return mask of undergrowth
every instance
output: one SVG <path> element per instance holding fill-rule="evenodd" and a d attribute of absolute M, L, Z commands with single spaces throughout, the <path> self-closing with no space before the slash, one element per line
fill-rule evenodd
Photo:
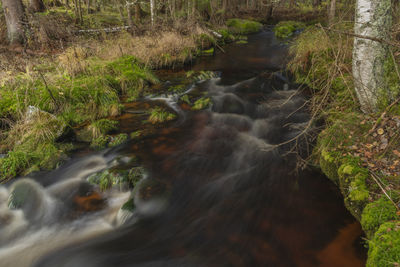
<path fill-rule="evenodd" d="M 310 105 L 314 121 L 324 121 L 324 128 L 320 134 L 311 160 L 319 165 L 324 173 L 339 186 L 346 206 L 349 210 L 360 222 L 367 236 L 369 248 L 367 266 L 390 266 L 400 264 L 398 254 L 400 247 L 400 235 L 398 235 L 399 212 L 398 210 L 400 187 L 399 179 L 400 175 L 399 161 L 398 120 L 398 105 L 394 105 L 391 109 L 387 109 L 388 103 L 383 104 L 379 113 L 366 115 L 361 112 L 355 92 L 351 69 L 352 60 L 353 38 L 314 26 L 306 29 L 295 41 L 291 48 L 292 59 L 289 66 L 297 82 L 304 85 L 313 95 L 310 101 Z M 385 77 L 388 85 L 397 90 L 400 78 L 396 73 L 396 64 L 392 61 L 385 65 L 386 73 L 392 74 Z M 352 23 L 337 23 L 334 28 L 341 31 L 352 31 Z"/>

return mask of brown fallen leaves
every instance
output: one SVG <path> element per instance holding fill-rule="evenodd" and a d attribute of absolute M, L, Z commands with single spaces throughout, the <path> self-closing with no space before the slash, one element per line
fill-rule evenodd
<path fill-rule="evenodd" d="M 387 176 L 400 176 L 400 116 L 386 116 L 379 122 L 374 121 L 377 127 L 372 128 L 368 135 L 364 136 L 363 140 L 356 141 L 354 145 L 348 147 L 349 154 L 360 158 L 363 163 L 363 165 L 372 171 L 381 173 Z M 365 120 L 361 124 L 365 124 Z"/>

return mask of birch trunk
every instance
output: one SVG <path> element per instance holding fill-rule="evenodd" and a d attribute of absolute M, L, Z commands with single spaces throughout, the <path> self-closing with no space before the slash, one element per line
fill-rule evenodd
<path fill-rule="evenodd" d="M 328 25 L 331 26 L 334 22 L 336 11 L 336 0 L 331 0 L 330 3 L 328 13 Z"/>
<path fill-rule="evenodd" d="M 151 25 L 154 26 L 155 14 L 154 10 L 155 8 L 155 3 L 154 1 L 156 0 L 150 0 L 150 4 L 151 16 Z"/>
<path fill-rule="evenodd" d="M 359 38 L 355 38 L 354 42 L 353 57 L 353 75 L 355 82 L 355 88 L 361 107 L 362 111 L 366 113 L 373 112 L 377 110 L 378 99 L 383 96 L 385 87 L 384 76 L 384 63 L 388 55 L 387 47 L 382 43 L 370 40 Z M 389 33 L 392 21 L 391 8 L 391 0 L 357 0 L 356 6 L 355 29 L 355 34 L 373 37 L 388 40 L 390 35 Z"/>
<path fill-rule="evenodd" d="M 7 27 L 8 37 L 10 44 L 21 44 L 25 42 L 25 38 L 24 19 L 25 17 L 24 8 L 21 0 L 2 0 L 2 5 L 4 10 L 6 23 Z"/>

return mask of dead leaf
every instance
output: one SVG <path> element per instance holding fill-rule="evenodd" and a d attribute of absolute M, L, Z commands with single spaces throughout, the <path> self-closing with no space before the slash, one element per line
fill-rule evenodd
<path fill-rule="evenodd" d="M 400 157 L 400 152 L 397 150 L 393 150 L 392 152 L 398 157 Z"/>

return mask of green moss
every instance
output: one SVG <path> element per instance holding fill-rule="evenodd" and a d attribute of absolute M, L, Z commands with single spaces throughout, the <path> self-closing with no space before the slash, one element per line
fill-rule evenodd
<path fill-rule="evenodd" d="M 135 187 L 135 185 L 143 178 L 144 174 L 144 169 L 141 167 L 136 167 L 129 170 L 110 169 L 92 175 L 87 179 L 89 183 L 99 186 L 102 191 L 107 190 L 114 186 L 119 187 L 127 184 L 131 188 Z"/>
<path fill-rule="evenodd" d="M 211 47 L 211 48 L 207 50 L 203 50 L 201 53 L 202 56 L 213 56 L 215 52 L 214 49 L 214 47 Z"/>
<path fill-rule="evenodd" d="M 262 29 L 263 25 L 261 23 L 253 21 L 241 19 L 229 19 L 226 24 L 229 28 L 229 30 L 235 34 L 249 34 L 258 32 Z"/>
<path fill-rule="evenodd" d="M 361 224 L 364 230 L 368 237 L 372 237 L 378 229 L 380 225 L 388 221 L 393 220 L 399 219 L 396 213 L 396 209 L 392 202 L 384 196 L 377 200 L 368 204 L 363 211 L 362 215 Z"/>
<path fill-rule="evenodd" d="M 283 39 L 291 37 L 297 30 L 305 28 L 305 24 L 301 22 L 293 21 L 281 21 L 275 26 L 274 31 L 276 36 Z"/>
<path fill-rule="evenodd" d="M 111 138 L 111 140 L 109 144 L 109 147 L 112 147 L 117 146 L 127 141 L 128 139 L 128 135 L 124 133 L 122 133 L 116 136 Z"/>
<path fill-rule="evenodd" d="M 326 176 L 332 181 L 338 185 L 339 183 L 339 178 L 337 170 L 338 170 L 338 165 L 336 160 L 337 155 L 331 152 L 325 151 L 327 150 L 322 150 L 321 155 L 319 162 L 321 169 Z"/>
<path fill-rule="evenodd" d="M 219 28 L 218 33 L 221 34 L 222 38 L 221 44 L 223 45 L 224 44 L 233 42 L 235 40 L 235 36 L 227 29 L 220 29 Z"/>
<path fill-rule="evenodd" d="M 400 226 L 399 222 L 387 222 L 380 226 L 378 231 L 376 232 L 374 236 L 368 243 L 369 247 L 368 254 L 367 267 L 385 267 L 400 266 Z"/>

